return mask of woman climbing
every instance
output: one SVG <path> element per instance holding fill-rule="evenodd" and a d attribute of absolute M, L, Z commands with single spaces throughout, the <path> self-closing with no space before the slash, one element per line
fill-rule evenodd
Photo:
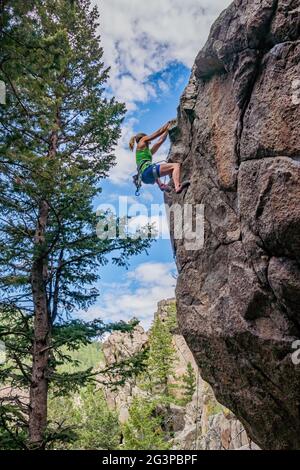
<path fill-rule="evenodd" d="M 157 183 L 162 191 L 167 191 L 171 190 L 170 186 L 166 185 L 161 182 L 160 177 L 169 176 L 173 178 L 176 193 L 179 193 L 190 183 L 186 182 L 181 185 L 180 176 L 181 167 L 180 163 L 171 163 L 153 164 L 152 157 L 156 153 L 167 138 L 169 129 L 172 125 L 172 121 L 170 121 L 157 131 L 150 135 L 140 133 L 131 138 L 129 145 L 132 152 L 135 148 L 135 144 L 137 144 L 136 155 L 136 161 L 139 175 L 141 176 L 141 179 L 144 184 L 153 184 Z M 160 138 L 150 149 L 151 142 L 159 138 Z"/>

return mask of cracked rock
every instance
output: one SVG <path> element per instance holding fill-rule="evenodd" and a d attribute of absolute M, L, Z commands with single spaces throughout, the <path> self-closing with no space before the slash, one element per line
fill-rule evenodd
<path fill-rule="evenodd" d="M 299 130 L 300 120 L 298 85 L 300 71 L 299 0 L 235 0 L 214 24 L 204 49 L 197 56 L 191 80 L 183 95 L 178 113 L 179 138 L 170 152 L 170 160 L 176 160 L 176 149 L 180 149 L 180 160 L 183 164 L 183 175 L 191 180 L 191 185 L 183 195 L 166 195 L 166 204 L 204 204 L 205 225 L 204 247 L 195 251 L 187 250 L 183 240 L 172 240 L 179 273 L 176 292 L 180 328 L 199 366 L 203 379 L 210 383 L 219 402 L 231 410 L 244 425 L 250 438 L 262 449 L 300 449 L 300 366 L 292 363 L 293 343 L 300 338 L 299 310 L 300 270 L 300 148 Z M 186 102 L 194 114 L 192 121 L 185 109 Z"/>

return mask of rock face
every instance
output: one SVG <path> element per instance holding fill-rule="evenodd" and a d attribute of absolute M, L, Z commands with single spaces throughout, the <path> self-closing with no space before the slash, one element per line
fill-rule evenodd
<path fill-rule="evenodd" d="M 219 404 L 216 400 L 210 386 L 202 380 L 199 371 L 192 354 L 183 337 L 175 329 L 172 340 L 175 352 L 174 369 L 176 378 L 170 377 L 170 383 L 181 385 L 180 379 L 186 372 L 188 363 L 192 364 L 197 380 L 197 386 L 192 401 L 185 406 L 179 406 L 172 403 L 167 410 L 163 408 L 158 411 L 164 416 L 172 432 L 172 445 L 174 449 L 187 450 L 201 449 L 206 450 L 223 450 L 247 448 L 254 448 L 241 423 L 226 409 Z M 105 361 L 104 367 L 112 365 L 116 362 L 130 357 L 147 347 L 148 335 L 141 326 L 137 326 L 132 333 L 113 332 L 103 344 L 103 350 Z M 124 423 L 128 420 L 130 405 L 134 397 L 143 397 L 149 399 L 147 393 L 139 388 L 137 379 L 129 379 L 125 385 L 115 390 L 104 387 L 105 396 L 110 408 L 118 410 L 120 423 Z M 155 318 L 159 317 L 161 321 L 167 320 L 170 309 L 174 310 L 175 300 L 171 299 L 159 302 Z M 177 397 L 181 397 L 180 389 Z"/>
<path fill-rule="evenodd" d="M 199 377 L 198 389 L 190 403 L 184 408 L 184 420 L 183 424 L 176 432 L 174 438 L 174 449 L 185 450 L 260 450 L 251 440 L 242 425 L 230 411 L 220 405 L 216 400 L 210 386 Z"/>
<path fill-rule="evenodd" d="M 213 26 L 207 43 L 196 59 L 190 81 L 182 97 L 178 113 L 178 129 L 171 134 L 172 144 L 169 160 L 183 162 L 183 177 L 191 180 L 191 186 L 180 195 L 166 195 L 166 204 L 205 204 L 205 241 L 202 249 L 188 251 L 183 240 L 173 240 L 179 274 L 176 295 L 180 328 L 200 368 L 202 377 L 211 384 L 218 400 L 232 411 L 244 425 L 251 439 L 264 449 L 300 449 L 300 367 L 292 362 L 293 342 L 300 338 L 300 44 L 300 0 L 235 0 Z"/>

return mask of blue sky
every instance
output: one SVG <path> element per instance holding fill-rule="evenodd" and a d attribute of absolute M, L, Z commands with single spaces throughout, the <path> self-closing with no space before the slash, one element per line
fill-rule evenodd
<path fill-rule="evenodd" d="M 102 197 L 95 203 L 111 203 L 117 207 L 118 196 L 129 196 L 129 202 L 134 202 L 134 190 L 131 177 L 135 171 L 134 154 L 129 153 L 128 144 L 130 137 L 138 132 L 150 133 L 175 116 L 180 97 L 188 81 L 191 67 L 198 52 L 205 42 L 211 25 L 218 15 L 231 2 L 226 0 L 154 0 L 148 2 L 142 0 L 96 0 L 92 2 L 99 7 L 101 16 L 100 32 L 106 65 L 111 67 L 109 84 L 111 92 L 118 100 L 126 103 L 128 111 L 122 130 L 122 136 L 116 151 L 117 165 L 111 172 L 109 179 L 104 182 Z M 174 295 L 176 271 L 170 241 L 166 239 L 158 239 L 152 246 L 147 257 L 146 253 L 131 259 L 129 271 L 110 265 L 101 269 L 101 281 L 98 286 L 101 293 L 98 303 L 82 315 L 86 319 L 100 317 L 108 321 L 128 320 L 134 316 L 140 319 L 144 327 L 149 328 L 158 301 Z M 148 208 L 154 203 L 163 204 L 163 196 L 157 187 L 148 186 L 143 188 L 141 196 L 138 201 Z M 156 161 L 164 160 L 167 156 L 169 145 L 168 141 L 155 157 Z M 164 233 L 167 237 L 167 228 L 164 224 Z"/>

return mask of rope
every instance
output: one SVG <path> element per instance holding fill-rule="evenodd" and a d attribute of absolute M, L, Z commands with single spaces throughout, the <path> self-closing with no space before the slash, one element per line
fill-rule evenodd
<path fill-rule="evenodd" d="M 197 368 L 197 376 L 196 397 L 196 431 L 194 445 L 194 450 L 198 450 L 198 441 L 200 428 L 199 424 L 199 420 L 200 398 L 200 374 L 198 366 Z M 244 428 L 237 433 L 234 437 L 230 436 L 229 440 L 229 444 L 230 444 L 243 433 L 246 432 Z M 185 363 L 187 364 L 191 361 L 187 361 L 187 360 L 184 355 L 179 346 L 177 346 L 177 349 L 182 357 Z M 251 439 L 248 438 L 247 433 L 246 435 L 248 439 L 250 450 L 252 442 Z M 229 450 L 224 447 L 223 448 L 225 450 Z"/>
<path fill-rule="evenodd" d="M 245 429 L 243 429 L 239 431 L 234 437 L 230 436 L 229 438 L 229 442 L 228 443 L 230 447 L 230 444 L 232 444 L 234 440 L 238 438 L 244 431 L 245 433 Z M 224 450 L 230 450 L 228 449 L 230 448 L 226 449 Z"/>
<path fill-rule="evenodd" d="M 200 409 L 199 400 L 199 392 L 200 386 L 199 388 L 200 379 L 200 375 L 199 370 L 198 368 L 197 375 L 197 380 L 196 399 L 196 428 L 195 441 L 194 445 L 195 449 L 193 450 L 198 450 L 198 446 L 199 428 L 199 407 Z"/>
<path fill-rule="evenodd" d="M 198 366 L 197 367 L 197 376 L 196 395 L 196 432 L 194 446 L 194 450 L 198 450 L 197 447 L 198 447 L 199 427 L 199 420 L 200 400 L 200 372 Z M 188 365 L 190 361 L 187 360 L 184 355 L 179 346 L 177 346 L 177 349 L 182 357 L 185 363 Z"/>

